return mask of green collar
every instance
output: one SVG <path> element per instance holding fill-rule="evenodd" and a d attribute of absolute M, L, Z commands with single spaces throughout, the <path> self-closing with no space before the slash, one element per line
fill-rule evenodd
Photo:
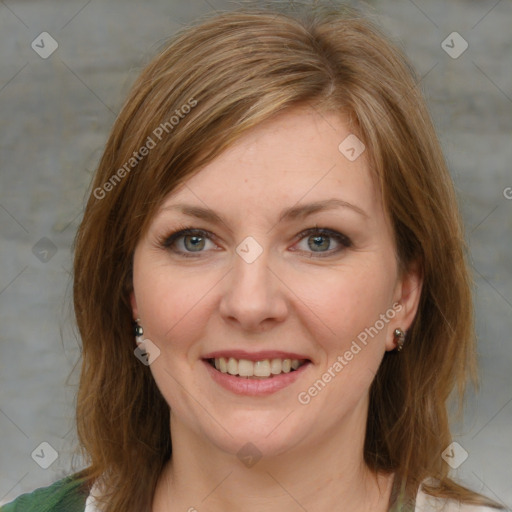
<path fill-rule="evenodd" d="M 77 478 L 76 474 L 62 479 L 47 487 L 40 488 L 30 493 L 24 494 L 20 496 L 12 502 L 0 508 L 0 512 L 84 512 L 86 500 L 88 495 L 88 490 L 83 484 L 83 479 Z"/>

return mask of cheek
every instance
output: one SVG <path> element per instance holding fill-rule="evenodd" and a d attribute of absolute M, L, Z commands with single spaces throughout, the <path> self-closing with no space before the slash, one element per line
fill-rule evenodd
<path fill-rule="evenodd" d="M 304 286 L 301 291 L 302 296 L 309 297 L 308 308 L 303 306 L 300 314 L 311 319 L 309 329 L 323 355 L 316 374 L 303 390 L 302 400 L 305 396 L 314 403 L 313 408 L 326 425 L 331 422 L 334 429 L 339 418 L 353 408 L 365 398 L 377 372 L 385 351 L 385 342 L 389 324 L 381 319 L 383 314 L 389 322 L 392 317 L 386 314 L 392 306 L 391 302 L 393 289 L 392 272 L 386 272 L 377 265 L 372 267 L 371 272 L 356 268 L 333 275 L 320 293 L 318 286 L 308 287 Z"/>
<path fill-rule="evenodd" d="M 145 336 L 149 338 L 163 349 L 172 349 L 189 339 L 193 339 L 195 333 L 200 332 L 204 323 L 209 317 L 208 310 L 212 308 L 209 292 L 215 287 L 216 280 L 212 279 L 205 275 L 177 273 L 164 266 L 159 267 L 146 263 L 141 258 L 139 266 L 135 265 L 134 272 L 134 290 L 140 317 L 143 322 Z"/>
<path fill-rule="evenodd" d="M 295 287 L 297 296 L 301 298 L 301 317 L 310 319 L 311 329 L 318 334 L 321 339 L 320 344 L 329 351 L 336 350 L 342 350 L 362 333 L 362 340 L 367 329 L 371 328 L 391 306 L 391 302 L 393 290 L 393 272 L 377 263 L 372 265 L 361 265 L 341 268 L 335 271 L 330 270 L 328 274 L 309 275 L 307 279 L 297 277 Z M 385 333 L 380 321 L 378 327 Z"/>

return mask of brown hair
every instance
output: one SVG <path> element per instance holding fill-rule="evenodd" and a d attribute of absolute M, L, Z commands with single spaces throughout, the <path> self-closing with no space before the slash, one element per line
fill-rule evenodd
<path fill-rule="evenodd" d="M 371 167 L 378 180 L 384 203 L 394 228 L 397 254 L 402 268 L 419 261 L 424 280 L 418 313 L 407 335 L 406 349 L 399 354 L 386 353 L 371 388 L 364 458 L 374 472 L 397 472 L 407 499 L 415 498 L 420 482 L 431 476 L 439 481 L 424 489 L 430 494 L 474 504 L 499 505 L 451 480 L 441 454 L 451 441 L 446 403 L 454 386 L 458 391 L 460 412 L 468 378 L 477 386 L 476 361 L 470 283 L 464 252 L 464 238 L 451 179 L 415 77 L 402 53 L 367 19 L 352 10 L 319 6 L 298 12 L 281 4 L 281 9 L 243 9 L 216 15 L 180 32 L 141 73 L 115 123 L 98 168 L 76 240 L 74 268 L 74 305 L 83 347 L 81 376 L 77 402 L 77 422 L 80 444 L 90 466 L 81 473 L 88 485 L 101 476 L 105 484 L 105 511 L 138 511 L 148 509 L 163 465 L 172 454 L 168 406 L 158 390 L 150 371 L 135 358 L 130 294 L 133 252 L 163 198 L 253 127 L 277 113 L 298 105 L 309 105 L 318 110 L 343 113 L 366 146 Z"/>

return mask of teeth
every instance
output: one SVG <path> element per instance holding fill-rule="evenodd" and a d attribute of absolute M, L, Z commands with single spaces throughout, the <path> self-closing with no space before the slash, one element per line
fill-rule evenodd
<path fill-rule="evenodd" d="M 271 364 L 271 373 L 275 375 L 280 374 L 282 369 L 282 363 L 280 359 L 272 359 Z"/>
<path fill-rule="evenodd" d="M 237 375 L 238 373 L 238 362 L 233 358 L 229 358 L 227 365 L 227 372 L 232 375 Z"/>
<path fill-rule="evenodd" d="M 283 373 L 288 373 L 293 370 L 296 370 L 304 363 L 296 359 L 267 359 L 259 361 L 253 361 L 242 359 L 238 360 L 232 357 L 228 359 L 222 357 L 213 359 L 214 367 L 223 373 L 228 373 L 232 375 L 237 375 L 241 377 L 266 378 Z"/>
<path fill-rule="evenodd" d="M 254 365 L 251 361 L 242 359 L 238 361 L 238 375 L 242 376 L 243 377 L 249 377 L 254 375 Z"/>
<path fill-rule="evenodd" d="M 258 361 L 254 362 L 253 367 L 253 374 L 254 376 L 265 377 L 269 377 L 271 374 L 270 362 L 268 360 L 264 360 L 262 361 Z"/>

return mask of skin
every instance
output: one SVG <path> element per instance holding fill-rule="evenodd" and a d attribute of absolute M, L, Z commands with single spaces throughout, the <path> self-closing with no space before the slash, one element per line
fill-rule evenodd
<path fill-rule="evenodd" d="M 302 507 L 310 512 L 331 510 L 387 510 L 393 475 L 374 475 L 364 464 L 363 453 L 369 389 L 385 352 L 397 348 L 392 332 L 399 327 L 406 331 L 414 319 L 421 290 L 421 277 L 414 267 L 406 273 L 399 272 L 390 224 L 369 171 L 365 152 L 352 163 L 337 148 L 352 130 L 337 114 L 321 114 L 304 107 L 286 111 L 256 127 L 174 192 L 165 201 L 135 250 L 132 299 L 133 318 L 139 318 L 146 337 L 162 351 L 150 367 L 158 386 L 170 407 L 173 456 L 162 472 L 154 497 L 153 511 L 187 510 L 230 511 L 297 511 Z M 294 383 L 270 396 L 251 397 L 235 395 L 213 381 L 200 357 L 208 352 L 236 348 L 249 351 L 280 350 L 305 354 L 313 362 Z M 299 403 L 297 397 L 325 373 L 359 335 L 399 302 L 400 310 L 307 405 Z M 216 235 L 190 257 L 183 256 L 190 248 L 190 237 L 176 240 L 173 250 L 160 242 L 184 225 L 206 230 Z M 283 209 L 335 198 L 349 203 L 365 213 L 339 206 L 286 220 L 278 219 Z M 347 248 L 332 237 L 319 238 L 320 250 L 314 251 L 307 242 L 315 242 L 316 233 L 297 236 L 307 228 L 330 228 L 350 238 L 352 244 Z M 250 265 L 235 252 L 238 245 L 250 235 L 264 250 Z M 180 203 L 214 210 L 223 221 L 201 220 L 177 211 L 174 207 Z M 246 467 L 235 454 L 249 441 L 263 456 L 253 467 Z"/>

